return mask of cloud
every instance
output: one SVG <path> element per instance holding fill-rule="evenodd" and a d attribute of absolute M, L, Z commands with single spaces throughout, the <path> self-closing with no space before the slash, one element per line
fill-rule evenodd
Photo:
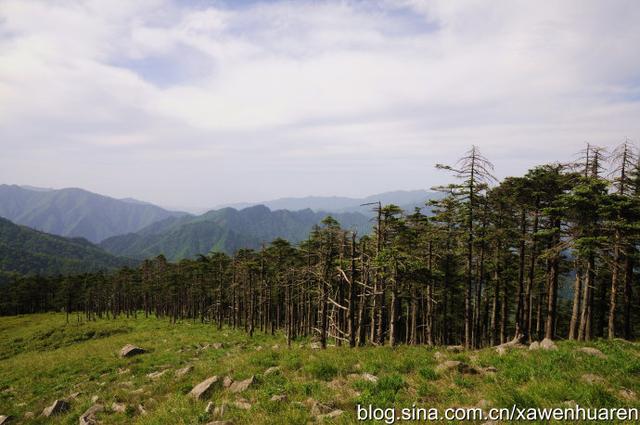
<path fill-rule="evenodd" d="M 69 1 L 5 0 L 0 2 L 0 137 L 4 154 L 0 160 L 0 180 L 49 186 L 80 186 L 119 196 L 136 196 L 162 203 L 202 205 L 280 196 L 323 193 L 360 195 L 389 189 L 428 187 L 444 179 L 432 170 L 433 163 L 452 161 L 473 142 L 495 161 L 499 175 L 522 172 L 540 162 L 566 159 L 587 140 L 610 147 L 626 138 L 640 139 L 640 58 L 634 54 L 640 42 L 640 7 L 633 1 L 499 2 L 401 1 L 254 2 L 100 1 Z M 177 188 L 190 186 L 192 190 L 167 190 L 162 184 Z"/>

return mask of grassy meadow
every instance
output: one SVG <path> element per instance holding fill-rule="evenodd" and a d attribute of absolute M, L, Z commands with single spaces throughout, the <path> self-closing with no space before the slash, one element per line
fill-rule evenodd
<path fill-rule="evenodd" d="M 74 315 L 67 325 L 64 314 L 53 313 L 0 318 L 0 415 L 11 415 L 14 423 L 37 424 L 52 423 L 77 424 L 79 416 L 97 402 L 107 408 L 95 417 L 103 424 L 205 424 L 215 420 L 224 420 L 234 424 L 304 424 L 312 422 L 343 424 L 356 423 L 355 404 L 372 404 L 380 407 L 421 405 L 431 407 L 501 407 L 516 404 L 521 407 L 556 407 L 576 403 L 584 407 L 640 407 L 640 345 L 624 341 L 595 341 L 589 345 L 603 351 L 605 358 L 580 352 L 576 343 L 561 340 L 556 351 L 512 349 L 500 356 L 493 348 L 456 353 L 441 347 L 330 347 L 326 350 L 312 349 L 310 340 L 298 340 L 288 349 L 282 335 L 271 336 L 257 332 L 252 339 L 242 331 L 189 322 L 174 324 L 153 318 L 139 318 L 78 322 Z M 255 380 L 245 392 L 233 393 L 219 384 L 202 400 L 195 400 L 187 394 L 196 384 L 213 375 L 241 380 L 255 375 Z M 447 360 L 459 360 L 480 370 L 493 367 L 496 371 L 469 375 L 437 366 Z M 70 399 L 70 410 L 54 419 L 41 417 L 42 410 L 55 400 Z M 130 343 L 148 349 L 147 353 L 128 358 L 119 358 L 119 349 Z M 222 415 L 205 411 L 209 402 L 218 407 L 226 405 Z M 192 365 L 194 369 L 179 378 L 174 371 Z M 340 416 L 319 418 L 319 414 L 343 410 Z M 165 371 L 160 377 L 151 378 L 147 374 Z M 114 402 L 125 409 L 120 412 L 113 410 Z"/>

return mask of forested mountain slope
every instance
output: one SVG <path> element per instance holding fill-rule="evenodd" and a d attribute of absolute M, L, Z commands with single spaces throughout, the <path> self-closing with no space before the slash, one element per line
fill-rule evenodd
<path fill-rule="evenodd" d="M 154 205 L 127 199 L 121 200 L 74 188 L 55 190 L 46 190 L 9 185 L 0 185 L 0 216 L 19 224 L 49 233 L 69 237 L 82 237 L 94 243 L 112 236 L 137 231 L 154 222 L 174 216 L 182 216 L 186 213 L 169 211 Z"/>
<path fill-rule="evenodd" d="M 100 246 L 112 254 L 142 259 L 162 254 L 171 260 L 194 257 L 199 254 L 217 251 L 231 254 L 241 248 L 259 248 L 263 243 L 267 243 L 279 237 L 284 238 L 295 243 L 307 238 L 314 225 L 319 224 L 328 213 L 314 212 L 309 209 L 298 211 L 279 210 L 273 211 L 261 205 L 239 210 L 228 208 L 210 211 L 199 216 L 172 217 L 152 224 L 136 233 L 112 237 L 102 242 Z M 372 224 L 367 216 L 357 213 L 342 213 L 333 215 L 344 227 L 355 230 L 360 234 L 369 233 Z"/>
<path fill-rule="evenodd" d="M 116 257 L 105 252 L 85 239 L 79 238 L 70 239 L 45 233 L 23 226 L 17 225 L 6 219 L 0 217 L 0 274 L 6 277 L 9 273 L 24 274 L 39 274 L 48 275 L 77 273 L 95 271 L 103 269 L 111 269 L 127 265 L 133 265 L 135 261 Z"/>

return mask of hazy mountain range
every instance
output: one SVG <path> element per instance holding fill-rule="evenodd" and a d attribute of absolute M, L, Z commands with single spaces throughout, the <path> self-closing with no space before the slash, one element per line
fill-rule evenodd
<path fill-rule="evenodd" d="M 409 191 L 393 191 L 377 194 L 362 198 L 356 198 L 332 196 L 328 197 L 311 196 L 296 198 L 291 197 L 253 203 L 239 203 L 223 205 L 223 206 L 237 209 L 241 209 L 257 205 L 263 205 L 273 210 L 285 209 L 293 211 L 306 209 L 310 209 L 314 211 L 337 212 L 358 212 L 368 215 L 372 215 L 372 211 L 373 205 L 365 205 L 380 201 L 383 205 L 388 204 L 394 204 L 399 206 L 406 211 L 413 211 L 416 206 L 421 208 L 425 206 L 425 202 L 431 199 L 439 199 L 442 195 L 438 192 L 422 190 L 411 190 Z"/>
<path fill-rule="evenodd" d="M 257 248 L 281 236 L 295 244 L 306 238 L 313 227 L 329 214 L 338 220 L 344 228 L 356 230 L 360 235 L 369 233 L 372 227 L 373 205 L 361 205 L 379 201 L 383 204 L 393 203 L 410 211 L 439 195 L 425 190 L 388 192 L 363 198 L 327 197 L 285 198 L 264 202 L 264 205 L 235 204 L 235 208 L 227 207 L 196 215 L 168 210 L 149 203 L 130 198 L 116 199 L 76 188 L 52 189 L 11 185 L 0 185 L 0 237 L 0 272 L 33 273 L 49 274 L 88 271 L 115 267 L 162 254 L 172 261 L 217 251 L 231 254 L 241 248 Z"/>
<path fill-rule="evenodd" d="M 154 222 L 174 216 L 182 216 L 187 213 L 169 211 L 154 205 L 130 199 L 116 199 L 75 188 L 69 188 L 57 190 L 11 185 L 0 185 L 0 216 L 8 219 L 15 223 L 53 234 L 71 237 L 82 237 L 94 243 L 112 236 L 137 231 Z"/>
<path fill-rule="evenodd" d="M 199 216 L 172 217 L 153 224 L 135 233 L 112 237 L 102 242 L 100 246 L 110 253 L 141 259 L 163 254 L 170 260 L 177 260 L 201 254 L 205 254 L 212 250 L 232 253 L 241 248 L 259 248 L 263 243 L 267 244 L 278 237 L 284 238 L 293 243 L 299 242 L 307 237 L 314 225 L 319 224 L 328 214 L 324 212 L 315 212 L 310 209 L 298 211 L 279 210 L 273 211 L 263 205 L 259 205 L 239 210 L 227 208 L 211 211 Z M 368 233 L 371 229 L 372 224 L 369 218 L 362 213 L 332 213 L 335 219 L 339 221 L 343 228 L 356 230 L 360 234 Z"/>

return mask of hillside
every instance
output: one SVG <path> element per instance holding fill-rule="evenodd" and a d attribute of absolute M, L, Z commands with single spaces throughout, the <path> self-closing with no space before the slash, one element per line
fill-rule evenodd
<path fill-rule="evenodd" d="M 6 219 L 0 218 L 0 274 L 16 273 L 21 274 L 41 274 L 46 275 L 75 273 L 114 268 L 133 263 L 132 261 L 116 257 L 107 253 L 84 239 L 78 238 L 70 239 L 45 233 L 23 226 L 17 225 Z"/>
<path fill-rule="evenodd" d="M 152 224 L 136 233 L 116 236 L 103 241 L 100 246 L 108 252 L 116 255 L 142 259 L 162 254 L 170 260 L 189 258 L 212 251 L 232 253 L 241 248 L 258 248 L 263 244 L 280 237 L 295 243 L 307 238 L 314 225 L 318 224 L 328 214 L 309 210 L 295 211 L 282 210 L 272 211 L 264 206 L 256 206 L 240 210 L 229 208 L 211 211 L 199 216 L 171 217 Z M 358 213 L 341 213 L 333 215 L 345 229 L 355 229 L 360 234 L 367 234 L 371 229 L 371 223 L 367 217 Z"/>
<path fill-rule="evenodd" d="M 112 236 L 137 231 L 154 222 L 174 216 L 181 216 L 186 213 L 168 211 L 157 206 L 130 199 L 119 200 L 80 189 L 70 188 L 57 190 L 22 187 L 14 185 L 0 185 L 0 216 L 19 224 L 49 233 L 69 237 L 82 237 L 95 243 Z"/>
<path fill-rule="evenodd" d="M 301 338 L 287 348 L 284 335 L 258 332 L 251 338 L 242 331 L 189 321 L 172 324 L 168 321 L 149 318 L 85 321 L 66 323 L 64 313 L 0 317 L 0 415 L 10 415 L 17 419 L 13 423 L 35 424 L 52 423 L 77 424 L 80 416 L 92 406 L 102 405 L 94 418 L 104 424 L 202 424 L 218 421 L 236 424 L 357 424 L 356 405 L 436 408 L 441 413 L 450 407 L 481 407 L 485 414 L 491 408 L 594 407 L 640 407 L 640 350 L 637 343 L 598 340 L 587 344 L 590 349 L 574 342 L 557 342 L 557 349 L 552 351 L 511 348 L 500 354 L 493 348 L 457 352 L 444 347 L 402 346 L 332 347 L 317 351 L 309 338 Z M 39 414 L 57 399 L 67 399 L 70 409 L 49 422 Z M 188 394 L 199 383 L 214 375 L 219 379 L 200 399 L 195 400 Z M 149 351 L 131 358 L 120 358 L 117 353 L 126 344 L 134 344 Z M 225 388 L 221 380 L 241 382 L 252 377 L 246 388 Z"/>
<path fill-rule="evenodd" d="M 296 198 L 291 197 L 253 203 L 240 203 L 227 205 L 229 207 L 241 209 L 257 205 L 264 205 L 273 210 L 284 209 L 294 211 L 308 209 L 333 213 L 352 212 L 358 212 L 370 216 L 373 214 L 371 205 L 362 205 L 373 203 L 380 201 L 383 205 L 390 204 L 398 205 L 406 211 L 413 211 L 415 207 L 424 207 L 427 200 L 442 198 L 442 193 L 423 190 L 418 190 L 404 191 L 400 190 L 381 193 L 361 198 L 356 198 L 332 196 L 328 197 L 312 196 Z"/>

